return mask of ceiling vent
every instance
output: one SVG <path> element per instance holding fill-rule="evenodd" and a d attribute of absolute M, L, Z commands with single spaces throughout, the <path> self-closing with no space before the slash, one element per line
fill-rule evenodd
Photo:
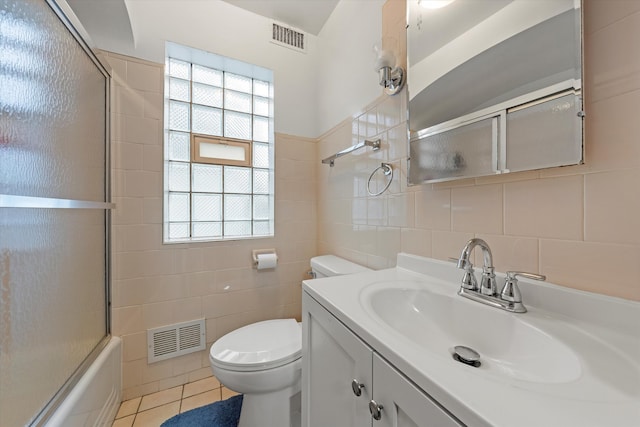
<path fill-rule="evenodd" d="M 274 22 L 272 25 L 272 37 L 271 42 L 300 52 L 306 53 L 306 34 L 301 31 L 284 26 Z"/>
<path fill-rule="evenodd" d="M 203 319 L 193 321 L 180 323 L 147 330 L 148 356 L 148 363 L 151 363 L 206 349 L 205 348 L 206 343 L 205 320 Z"/>

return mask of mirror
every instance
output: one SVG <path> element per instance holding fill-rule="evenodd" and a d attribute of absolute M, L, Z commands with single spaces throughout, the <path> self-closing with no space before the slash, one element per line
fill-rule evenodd
<path fill-rule="evenodd" d="M 415 184 L 577 164 L 583 161 L 583 123 L 581 87 L 582 79 L 581 0 L 408 0 L 408 81 L 410 149 L 409 184 Z M 438 8 L 430 8 L 438 4 L 446 6 Z"/>

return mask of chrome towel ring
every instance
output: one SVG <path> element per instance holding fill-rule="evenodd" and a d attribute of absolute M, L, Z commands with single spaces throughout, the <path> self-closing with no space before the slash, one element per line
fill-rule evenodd
<path fill-rule="evenodd" d="M 388 163 L 381 163 L 381 166 L 377 167 L 372 173 L 369 178 L 367 184 L 367 191 L 369 195 L 374 196 L 382 195 L 381 194 L 388 189 L 393 179 L 393 174 L 394 176 L 392 165 Z M 371 183 L 372 179 L 378 171 L 382 169 L 384 176 L 390 176 L 385 186 L 380 191 L 376 193 L 371 191 Z"/>

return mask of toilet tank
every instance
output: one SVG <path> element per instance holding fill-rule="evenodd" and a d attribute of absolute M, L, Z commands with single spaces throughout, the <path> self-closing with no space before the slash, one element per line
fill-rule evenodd
<path fill-rule="evenodd" d="M 314 278 L 320 278 L 357 273 L 371 270 L 368 268 L 333 255 L 323 255 L 321 256 L 313 257 L 310 262 L 312 271 L 314 274 Z"/>

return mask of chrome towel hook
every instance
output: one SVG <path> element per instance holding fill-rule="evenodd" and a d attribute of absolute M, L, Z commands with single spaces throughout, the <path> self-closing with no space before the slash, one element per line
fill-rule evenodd
<path fill-rule="evenodd" d="M 368 194 L 372 196 L 376 196 L 380 195 L 388 189 L 393 179 L 393 169 L 391 164 L 387 163 L 381 163 L 381 166 L 377 167 L 372 173 L 369 178 L 367 184 L 367 190 Z M 382 169 L 384 176 L 390 176 L 385 186 L 378 192 L 372 192 L 370 186 L 371 188 L 371 183 L 372 179 L 378 171 Z"/>

